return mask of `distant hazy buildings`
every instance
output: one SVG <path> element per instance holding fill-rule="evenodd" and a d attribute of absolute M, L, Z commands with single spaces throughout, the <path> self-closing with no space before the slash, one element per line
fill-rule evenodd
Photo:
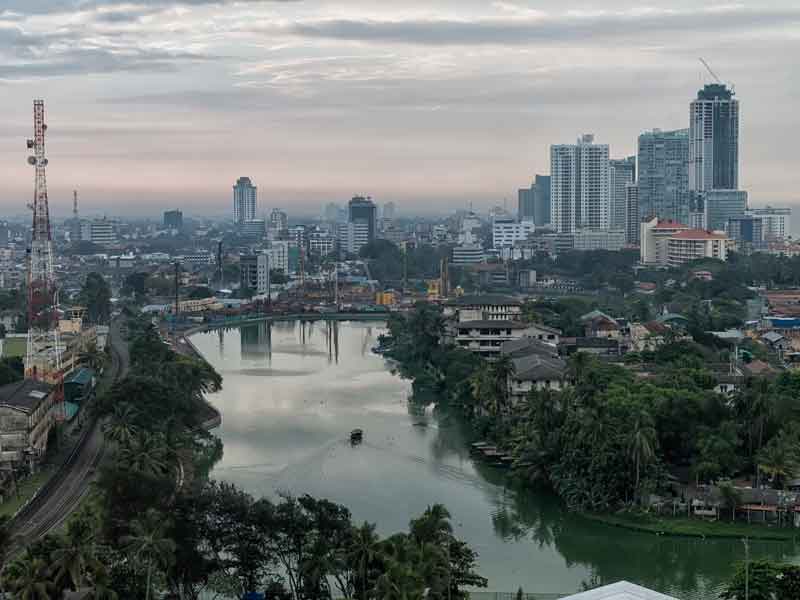
<path fill-rule="evenodd" d="M 105 218 L 82 222 L 81 233 L 81 239 L 100 246 L 109 246 L 113 245 L 117 242 L 116 223 Z"/>
<path fill-rule="evenodd" d="M 266 233 L 266 222 L 262 219 L 251 219 L 240 223 L 240 232 L 242 236 L 252 240 L 259 241 L 263 239 Z"/>
<path fill-rule="evenodd" d="M 606 250 L 611 251 L 617 251 L 622 250 L 626 243 L 625 229 L 615 229 L 601 230 L 585 229 L 576 231 L 573 235 L 573 249 L 581 251 Z"/>
<path fill-rule="evenodd" d="M 763 249 L 766 245 L 763 229 L 763 223 L 761 217 L 749 216 L 743 216 L 730 219 L 727 226 L 727 232 L 730 238 L 736 242 L 737 250 L 746 253 Z"/>
<path fill-rule="evenodd" d="M 613 159 L 609 160 L 609 228 L 616 229 L 624 230 L 626 226 L 626 186 L 636 181 L 636 156 L 631 156 L 623 159 Z"/>
<path fill-rule="evenodd" d="M 520 221 L 535 221 L 534 184 L 533 184 L 528 188 L 522 188 L 518 190 L 518 208 L 517 213 Z"/>
<path fill-rule="evenodd" d="M 689 189 L 694 191 L 723 190 L 738 190 L 739 104 L 733 94 L 724 84 L 706 84 L 698 93 L 697 97 L 690 105 L 689 182 Z"/>
<path fill-rule="evenodd" d="M 377 208 L 370 198 L 355 196 L 350 201 L 348 205 L 348 222 L 338 224 L 338 235 L 340 250 L 346 254 L 358 254 L 362 247 L 376 240 L 377 220 Z"/>
<path fill-rule="evenodd" d="M 382 214 L 383 219 L 387 220 L 391 220 L 395 219 L 396 215 L 396 206 L 394 202 L 388 202 L 383 205 Z"/>
<path fill-rule="evenodd" d="M 281 271 L 285 274 L 289 274 L 289 265 L 290 243 L 288 240 L 274 240 L 269 243 L 269 249 L 266 251 L 269 257 L 269 265 L 271 270 L 277 270 Z"/>
<path fill-rule="evenodd" d="M 288 229 L 288 214 L 279 208 L 273 208 L 270 214 L 268 225 L 271 240 L 272 239 L 276 239 L 284 235 Z"/>
<path fill-rule="evenodd" d="M 762 222 L 763 232 L 763 239 L 766 241 L 784 241 L 787 236 L 789 229 L 787 221 L 791 216 L 791 208 L 779 208 L 768 206 L 760 208 L 750 208 L 747 214 L 760 218 Z"/>
<path fill-rule="evenodd" d="M 183 215 L 182 211 L 178 209 L 165 211 L 163 215 L 163 225 L 165 229 L 174 230 L 181 230 L 183 227 Z"/>
<path fill-rule="evenodd" d="M 249 177 L 240 177 L 233 187 L 233 209 L 234 223 L 240 225 L 246 221 L 250 221 L 255 220 L 257 208 L 257 188 L 252 183 Z"/>
<path fill-rule="evenodd" d="M 639 215 L 641 219 L 657 216 L 659 218 L 686 222 L 688 218 L 688 203 L 687 194 L 689 187 L 688 167 L 689 157 L 689 129 L 669 131 L 654 130 L 641 133 L 638 139 L 638 193 Z"/>
<path fill-rule="evenodd" d="M 594 144 L 594 135 L 584 134 L 575 145 L 551 145 L 551 220 L 551 225 L 559 232 L 573 232 L 577 229 L 609 229 L 609 148 L 607 144 Z"/>
<path fill-rule="evenodd" d="M 516 242 L 528 239 L 534 232 L 535 226 L 532 220 L 518 221 L 512 217 L 507 215 L 502 216 L 498 215 L 492 219 L 492 246 L 496 249 L 513 246 Z"/>

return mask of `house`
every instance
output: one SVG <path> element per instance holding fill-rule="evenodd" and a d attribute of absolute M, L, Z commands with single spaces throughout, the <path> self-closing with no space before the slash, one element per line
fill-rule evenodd
<path fill-rule="evenodd" d="M 775 331 L 769 331 L 761 336 L 761 341 L 771 350 L 779 354 L 780 354 L 792 348 L 790 340 L 781 334 Z"/>
<path fill-rule="evenodd" d="M 653 351 L 665 343 L 671 328 L 658 321 L 651 321 L 646 323 L 635 323 L 631 325 L 630 332 L 631 343 L 630 348 L 634 352 Z"/>
<path fill-rule="evenodd" d="M 536 355 L 553 358 L 559 357 L 557 346 L 546 343 L 532 337 L 524 337 L 505 342 L 501 347 L 501 354 L 510 358 L 518 358 L 523 356 Z"/>
<path fill-rule="evenodd" d="M 453 317 L 458 321 L 497 320 L 503 320 L 520 321 L 522 311 L 522 304 L 518 299 L 498 294 L 486 294 L 482 295 L 465 295 L 445 302 L 443 313 L 445 317 Z"/>
<path fill-rule="evenodd" d="M 0 463 L 9 463 L 13 466 L 18 466 L 26 457 L 30 462 L 31 469 L 36 460 L 44 455 L 47 446 L 48 436 L 56 421 L 56 401 L 52 386 L 46 383 L 31 379 L 0 386 Z"/>
<path fill-rule="evenodd" d="M 598 356 L 617 357 L 622 354 L 620 342 L 616 339 L 597 337 L 578 337 L 574 338 L 563 338 L 560 346 L 567 356 L 581 351 L 590 353 Z"/>
<path fill-rule="evenodd" d="M 580 317 L 580 321 L 584 324 L 585 337 L 616 339 L 619 340 L 622 336 L 622 326 L 618 320 L 598 310 L 594 310 Z"/>
<path fill-rule="evenodd" d="M 677 599 L 625 581 L 621 581 L 616 583 L 604 586 L 562 598 L 561 600 L 677 600 Z"/>
<path fill-rule="evenodd" d="M 499 356 L 502 345 L 509 341 L 526 337 L 536 337 L 541 330 L 537 326 L 524 324 L 518 321 L 504 320 L 474 320 L 476 321 L 459 322 L 454 325 L 455 332 L 454 343 L 460 347 L 488 358 Z"/>
<path fill-rule="evenodd" d="M 759 360 L 754 360 L 749 363 L 742 365 L 741 369 L 745 377 L 751 378 L 760 377 L 768 378 L 776 376 L 779 371 L 767 363 Z"/>
<path fill-rule="evenodd" d="M 538 390 L 549 389 L 559 391 L 567 385 L 567 364 L 562 358 L 544 356 L 540 354 L 531 354 L 512 359 L 513 370 L 508 379 L 508 388 L 510 397 L 514 403 L 524 400 L 532 389 Z"/>

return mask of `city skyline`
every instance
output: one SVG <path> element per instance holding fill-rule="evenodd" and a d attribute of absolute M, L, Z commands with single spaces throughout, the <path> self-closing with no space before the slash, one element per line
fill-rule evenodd
<path fill-rule="evenodd" d="M 0 124 L 0 206 L 7 215 L 23 215 L 33 189 L 23 144 L 29 130 L 31 98 L 44 97 L 48 106 L 51 206 L 54 216 L 69 215 L 72 189 L 80 190 L 82 211 L 126 216 L 158 213 L 167 206 L 180 206 L 187 215 L 225 215 L 230 207 L 230 182 L 246 173 L 259 185 L 259 210 L 281 205 L 292 214 L 316 215 L 329 200 L 344 203 L 355 194 L 371 193 L 379 204 L 395 202 L 403 213 L 443 213 L 472 204 L 479 210 L 516 201 L 516 189 L 535 174 L 549 172 L 549 147 L 589 130 L 610 147 L 612 158 L 636 154 L 638 134 L 654 128 L 667 130 L 687 128 L 688 103 L 710 78 L 696 58 L 703 55 L 724 80 L 734 81 L 742 105 L 739 188 L 749 191 L 751 205 L 792 205 L 796 200 L 792 166 L 793 112 L 792 47 L 799 49 L 800 11 L 787 2 L 751 7 L 731 5 L 694 8 L 687 1 L 644 10 L 631 3 L 613 2 L 602 12 L 581 11 L 579 5 L 524 2 L 409 2 L 402 10 L 360 2 L 240 2 L 73 0 L 6 1 L 0 11 L 0 83 L 5 99 Z"/>

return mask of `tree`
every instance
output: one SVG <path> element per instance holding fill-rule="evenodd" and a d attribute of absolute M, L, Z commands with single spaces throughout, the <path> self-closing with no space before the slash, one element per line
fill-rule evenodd
<path fill-rule="evenodd" d="M 797 455 L 789 440 L 780 436 L 770 441 L 757 455 L 758 467 L 765 473 L 772 478 L 774 484 L 781 489 L 783 488 L 784 479 L 793 473 L 797 463 Z"/>
<path fill-rule="evenodd" d="M 356 568 L 360 580 L 361 600 L 366 600 L 367 596 L 368 575 L 367 571 L 371 563 L 375 560 L 378 549 L 377 543 L 378 537 L 375 532 L 375 525 L 365 522 L 359 527 L 354 529 L 352 539 L 347 558 L 350 563 Z"/>
<path fill-rule="evenodd" d="M 649 463 L 655 457 L 655 448 L 657 441 L 656 432 L 652 422 L 651 416 L 642 410 L 636 417 L 630 435 L 630 440 L 629 444 L 631 456 L 635 465 L 635 481 L 634 488 L 638 494 L 640 491 L 640 480 L 641 466 Z"/>
<path fill-rule="evenodd" d="M 133 443 L 134 438 L 137 436 L 139 429 L 135 423 L 138 417 L 138 411 L 130 404 L 125 402 L 114 403 L 113 411 L 108 422 L 103 425 L 103 431 L 108 438 L 113 441 L 122 446 L 127 446 Z"/>
<path fill-rule="evenodd" d="M 47 563 L 41 558 L 35 557 L 28 553 L 7 567 L 3 573 L 4 583 L 4 588 L 14 594 L 14 598 L 21 600 L 52 600 L 57 589 L 50 577 L 50 571 Z"/>
<path fill-rule="evenodd" d="M 62 540 L 62 544 L 53 550 L 51 557 L 52 562 L 51 567 L 55 575 L 55 580 L 65 587 L 75 590 L 83 587 L 88 570 L 97 568 L 98 562 L 95 553 L 94 534 L 90 520 L 85 515 L 80 515 L 69 523 L 66 534 Z"/>
<path fill-rule="evenodd" d="M 107 323 L 110 317 L 111 307 L 111 291 L 105 279 L 98 273 L 92 272 L 88 274 L 80 293 L 79 300 L 87 309 L 87 317 L 90 322 L 95 323 Z"/>
<path fill-rule="evenodd" d="M 164 516 L 154 509 L 150 509 L 141 519 L 136 519 L 131 522 L 131 533 L 123 537 L 121 541 L 132 558 L 144 564 L 147 572 L 146 595 L 146 600 L 150 600 L 153 569 L 157 567 L 165 568 L 174 560 L 175 545 L 174 541 L 168 538 L 165 533 L 169 523 Z"/>
<path fill-rule="evenodd" d="M 79 354 L 79 359 L 82 364 L 95 371 L 99 371 L 103 364 L 105 359 L 102 352 L 98 349 L 97 345 L 94 341 L 90 341 L 86 346 Z"/>
<path fill-rule="evenodd" d="M 117 464 L 124 468 L 153 476 L 161 476 L 166 473 L 169 465 L 168 458 L 168 448 L 165 442 L 164 435 L 160 433 L 150 433 L 143 431 L 132 438 L 130 443 L 120 447 L 117 458 Z"/>

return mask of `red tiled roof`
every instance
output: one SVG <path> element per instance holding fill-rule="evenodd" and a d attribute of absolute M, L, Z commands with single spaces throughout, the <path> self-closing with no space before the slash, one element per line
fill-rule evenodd
<path fill-rule="evenodd" d="M 677 233 L 670 237 L 677 239 L 700 240 L 723 240 L 728 238 L 724 233 L 715 233 L 710 231 L 699 229 L 689 229 Z"/>

